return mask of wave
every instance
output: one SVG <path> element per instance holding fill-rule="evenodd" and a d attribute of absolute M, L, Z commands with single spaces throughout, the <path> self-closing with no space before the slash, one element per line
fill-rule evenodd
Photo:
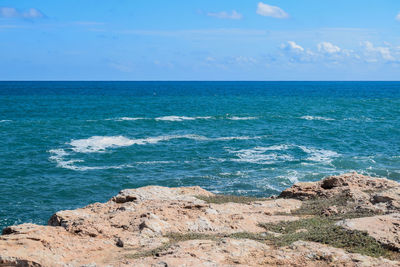
<path fill-rule="evenodd" d="M 301 158 L 297 159 L 293 154 L 295 149 L 300 149 L 309 156 L 304 160 L 325 163 L 331 163 L 333 159 L 340 156 L 337 152 L 329 150 L 322 149 L 303 146 L 295 145 L 281 144 L 283 145 L 275 145 L 267 147 L 255 147 L 250 149 L 232 150 L 227 151 L 234 154 L 238 158 L 235 158 L 230 161 L 251 163 L 260 164 L 274 164 L 280 161 L 290 161 L 301 160 Z M 272 151 L 274 153 L 266 153 Z"/>
<path fill-rule="evenodd" d="M 307 160 L 314 161 L 318 162 L 329 163 L 335 158 L 341 156 L 337 152 L 329 150 L 313 148 L 302 146 L 297 146 L 306 153 L 311 155 L 307 158 Z"/>
<path fill-rule="evenodd" d="M 138 117 L 122 117 L 120 118 L 114 119 L 112 120 L 119 121 L 132 121 L 141 120 L 145 120 L 148 118 Z"/>
<path fill-rule="evenodd" d="M 12 122 L 12 120 L 0 120 L 0 123 L 7 122 Z"/>
<path fill-rule="evenodd" d="M 98 167 L 76 166 L 75 163 L 85 161 L 78 159 L 74 159 L 66 160 L 65 158 L 73 153 L 102 153 L 106 152 L 108 148 L 129 147 L 127 146 L 138 145 L 155 144 L 162 141 L 168 141 L 174 139 L 188 139 L 200 141 L 219 141 L 240 140 L 257 139 L 262 137 L 238 136 L 226 137 L 210 138 L 193 134 L 189 134 L 185 135 L 172 135 L 152 137 L 135 139 L 131 139 L 123 136 L 94 136 L 84 139 L 74 139 L 67 143 L 70 147 L 63 149 L 55 149 L 49 150 L 50 155 L 49 160 L 56 162 L 58 167 L 74 170 L 82 170 L 116 169 L 129 168 L 135 166 L 133 165 L 103 166 Z M 172 161 L 150 161 L 146 162 L 137 162 L 134 164 L 162 164 L 175 163 Z"/>
<path fill-rule="evenodd" d="M 335 119 L 327 117 L 315 116 L 307 116 L 309 115 L 300 117 L 301 119 L 310 120 L 316 120 L 331 121 L 335 120 Z"/>
<path fill-rule="evenodd" d="M 271 147 L 254 147 L 256 148 L 248 149 L 244 149 L 235 151 L 231 151 L 227 150 L 231 153 L 233 153 L 239 158 L 233 159 L 232 160 L 232 161 L 237 162 L 243 162 L 259 164 L 273 164 L 277 162 L 278 161 L 291 161 L 295 159 L 292 156 L 288 155 L 280 155 L 276 153 L 263 154 L 267 151 L 271 150 Z"/>
<path fill-rule="evenodd" d="M 187 121 L 200 120 L 204 120 L 217 119 L 217 117 L 211 116 L 193 116 L 195 117 L 188 116 L 184 116 L 171 115 L 167 116 L 163 116 L 154 118 L 138 117 L 124 117 L 114 118 L 104 119 L 107 121 L 127 121 L 148 120 L 163 121 L 178 122 Z M 234 116 L 230 117 L 226 117 L 222 119 L 235 120 L 254 120 L 259 118 L 257 117 L 245 117 Z M 89 121 L 97 121 L 95 120 L 86 120 Z"/>
<path fill-rule="evenodd" d="M 281 181 L 281 183 L 288 179 L 289 183 L 284 183 L 284 185 L 285 187 L 299 182 L 299 173 L 295 170 L 291 170 L 285 175 L 281 175 L 277 176 L 277 179 Z"/>
<path fill-rule="evenodd" d="M 158 117 L 154 119 L 157 121 L 180 121 L 189 120 L 206 119 L 210 119 L 213 117 L 207 116 L 192 117 L 182 116 L 164 116 L 162 117 Z"/>
<path fill-rule="evenodd" d="M 69 144 L 74 152 L 83 153 L 100 153 L 105 152 L 107 148 L 112 148 L 125 147 L 135 145 L 155 144 L 162 141 L 168 141 L 174 139 L 190 139 L 200 141 L 222 141 L 239 140 L 243 140 L 258 139 L 262 137 L 258 136 L 253 137 L 247 136 L 238 136 L 224 137 L 210 138 L 203 136 L 192 134 L 188 134 L 186 135 L 170 135 L 137 139 L 132 139 L 122 136 L 93 136 L 89 138 L 83 139 L 72 140 Z"/>
<path fill-rule="evenodd" d="M 133 168 L 139 165 L 144 165 L 163 164 L 167 164 L 176 163 L 173 161 L 152 161 L 136 162 L 133 164 L 126 164 L 110 166 L 78 166 L 74 163 L 84 162 L 84 160 L 76 159 L 72 159 L 68 160 L 64 158 L 71 154 L 63 149 L 53 149 L 48 151 L 51 155 L 48 159 L 57 163 L 57 167 L 78 171 L 97 170 L 118 169 Z"/>
<path fill-rule="evenodd" d="M 233 120 L 254 120 L 259 118 L 257 117 L 244 117 L 232 116 L 234 117 L 229 117 L 226 119 Z"/>

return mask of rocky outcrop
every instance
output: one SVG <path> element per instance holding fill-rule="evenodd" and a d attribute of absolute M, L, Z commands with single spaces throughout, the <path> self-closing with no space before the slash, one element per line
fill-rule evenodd
<path fill-rule="evenodd" d="M 345 200 L 354 204 L 363 209 L 368 209 L 375 212 L 387 213 L 399 211 L 400 209 L 400 190 L 399 183 L 394 181 L 382 178 L 379 179 L 355 173 L 350 173 L 337 176 L 330 176 L 318 182 L 314 182 L 298 183 L 283 191 L 279 197 L 303 200 L 316 199 L 329 199 L 336 198 L 338 201 Z"/>
<path fill-rule="evenodd" d="M 24 224 L 5 228 L 0 239 L 0 266 L 181 266 L 265 266 L 276 265 L 301 266 L 398 266 L 397 258 L 390 253 L 400 248 L 398 206 L 400 199 L 398 183 L 385 179 L 377 179 L 353 173 L 329 177 L 319 182 L 297 184 L 281 193 L 280 198 L 260 199 L 241 198 L 223 201 L 213 201 L 218 197 L 199 187 L 171 188 L 152 186 L 135 189 L 126 189 L 105 203 L 95 203 L 80 209 L 61 211 L 51 217 L 47 226 Z M 304 229 L 305 222 L 314 216 L 334 218 L 337 227 L 351 231 L 366 231 L 370 239 L 376 241 L 368 252 L 371 256 L 354 253 L 362 250 L 347 248 L 344 244 L 336 245 L 325 240 L 322 245 L 317 237 L 307 234 L 312 228 Z M 334 200 L 340 196 L 341 201 L 318 213 L 305 213 L 306 207 L 310 206 L 310 201 Z M 356 218 L 341 218 L 354 209 L 366 209 L 376 216 Z M 277 225 L 274 231 L 267 230 L 265 225 Z M 294 234 L 290 235 L 288 229 L 293 229 Z M 386 247 L 379 248 L 379 243 Z"/>
<path fill-rule="evenodd" d="M 386 246 L 394 250 L 400 250 L 400 213 L 394 213 L 392 214 L 378 216 L 366 217 L 362 218 L 348 219 L 339 222 L 336 224 L 352 230 L 358 230 L 367 232 L 371 236 Z"/>

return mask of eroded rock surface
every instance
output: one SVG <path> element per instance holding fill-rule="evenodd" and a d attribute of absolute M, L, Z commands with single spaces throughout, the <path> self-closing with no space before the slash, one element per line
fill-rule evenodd
<path fill-rule="evenodd" d="M 26 224 L 5 228 L 0 239 L 0 266 L 171 266 L 265 266 L 276 265 L 299 266 L 398 266 L 399 262 L 383 258 L 375 258 L 312 242 L 299 241 L 280 247 L 266 241 L 265 236 L 276 238 L 283 234 L 266 231 L 260 224 L 288 222 L 301 220 L 311 216 L 295 213 L 305 205 L 307 199 L 325 199 L 345 195 L 351 209 L 357 208 L 368 209 L 387 215 L 341 220 L 338 224 L 347 229 L 367 231 L 370 236 L 394 249 L 399 249 L 399 183 L 385 179 L 377 179 L 352 173 L 329 177 L 319 182 L 297 184 L 281 193 L 281 198 L 216 204 L 201 200 L 215 195 L 199 187 L 171 188 L 152 186 L 135 189 L 126 189 L 105 203 L 95 203 L 80 209 L 56 212 L 49 220 L 49 226 Z M 329 207 L 323 216 L 333 216 L 343 212 L 343 202 L 341 205 Z M 173 237 L 172 233 L 181 237 Z"/>
<path fill-rule="evenodd" d="M 349 229 L 356 230 L 364 231 L 384 245 L 389 247 L 395 250 L 400 250 L 400 213 L 394 213 L 392 214 L 377 216 L 360 218 L 350 219 L 344 220 L 337 223 L 339 225 Z"/>
<path fill-rule="evenodd" d="M 313 199 L 323 199 L 336 198 L 352 202 L 360 208 L 367 209 L 383 213 L 388 213 L 400 211 L 400 188 L 397 182 L 383 178 L 375 178 L 355 173 L 350 173 L 337 176 L 330 176 L 318 182 L 314 182 L 298 183 L 280 193 L 280 197 L 287 198 L 304 200 Z"/>

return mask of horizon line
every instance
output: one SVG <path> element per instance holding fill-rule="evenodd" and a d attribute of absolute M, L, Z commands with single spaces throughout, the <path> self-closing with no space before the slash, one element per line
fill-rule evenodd
<path fill-rule="evenodd" d="M 400 82 L 400 80 L 0 80 L 0 82 Z"/>

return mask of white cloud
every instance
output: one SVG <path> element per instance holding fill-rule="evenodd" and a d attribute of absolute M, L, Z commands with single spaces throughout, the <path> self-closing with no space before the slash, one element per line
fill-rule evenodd
<path fill-rule="evenodd" d="M 398 21 L 400 21 L 400 12 L 399 12 L 396 17 L 395 19 Z"/>
<path fill-rule="evenodd" d="M 285 11 L 280 8 L 276 6 L 273 6 L 260 2 L 258 4 L 256 13 L 262 16 L 266 16 L 276 18 L 285 19 L 283 18 L 288 18 L 289 16 Z"/>
<path fill-rule="evenodd" d="M 21 10 L 11 7 L 0 7 L 0 17 L 7 18 L 21 18 L 30 19 L 41 18 L 45 17 L 45 15 L 37 9 L 33 8 L 32 8 Z"/>
<path fill-rule="evenodd" d="M 341 50 L 341 48 L 329 42 L 322 42 L 317 45 L 319 53 L 320 52 L 330 54 L 339 53 Z"/>
<path fill-rule="evenodd" d="M 243 16 L 235 10 L 234 10 L 230 12 L 231 13 L 225 11 L 219 12 L 211 12 L 207 13 L 207 16 L 214 17 L 221 19 L 230 19 L 237 20 L 242 19 Z"/>
<path fill-rule="evenodd" d="M 300 53 L 304 52 L 304 48 L 293 41 L 289 41 L 285 44 L 282 44 L 281 47 L 282 49 L 287 51 L 289 52 Z"/>
<path fill-rule="evenodd" d="M 381 58 L 386 61 L 394 61 L 396 60 L 394 56 L 392 54 L 390 47 L 386 46 L 387 47 L 375 47 L 371 42 L 367 41 L 364 44 L 365 50 L 365 54 L 367 58 L 366 60 L 371 62 L 375 62 L 378 61 L 378 58 Z"/>

